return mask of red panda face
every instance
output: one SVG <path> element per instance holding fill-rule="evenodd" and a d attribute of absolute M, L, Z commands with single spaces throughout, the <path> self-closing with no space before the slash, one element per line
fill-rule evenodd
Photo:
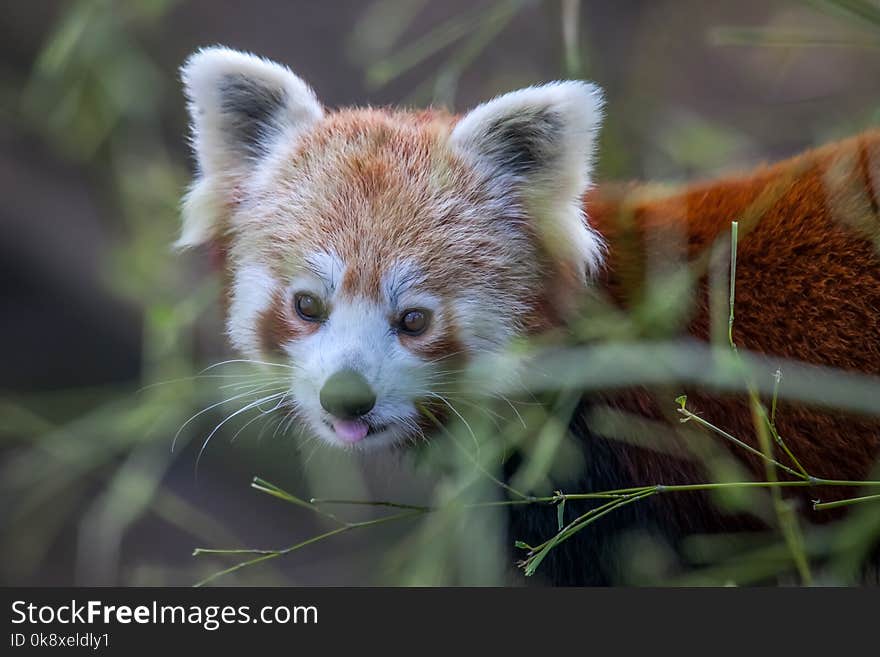
<path fill-rule="evenodd" d="M 586 185 L 600 102 L 596 88 L 580 83 L 561 83 L 516 92 L 482 105 L 459 121 L 445 113 L 348 110 L 325 114 L 306 84 L 279 65 L 228 50 L 214 49 L 195 54 L 183 69 L 193 122 L 193 140 L 201 171 L 185 202 L 182 246 L 220 239 L 225 245 L 230 284 L 227 329 L 233 347 L 254 360 L 279 359 L 290 365 L 290 402 L 315 435 L 334 445 L 368 448 L 400 443 L 424 435 L 419 403 L 439 399 L 453 374 L 474 354 L 503 349 L 511 339 L 557 323 L 562 310 L 599 262 L 600 242 L 581 215 L 581 196 Z"/>

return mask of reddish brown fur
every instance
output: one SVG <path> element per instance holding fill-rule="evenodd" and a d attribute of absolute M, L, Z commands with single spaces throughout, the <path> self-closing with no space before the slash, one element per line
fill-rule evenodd
<path fill-rule="evenodd" d="M 279 353 L 282 345 L 286 343 L 313 333 L 319 329 L 320 324 L 316 322 L 307 322 L 296 317 L 292 307 L 293 300 L 287 297 L 280 291 L 275 292 L 272 303 L 269 308 L 259 316 L 257 330 L 263 350 L 268 354 Z"/>
<path fill-rule="evenodd" d="M 308 176 L 311 172 L 313 160 L 320 160 L 326 153 L 337 158 L 332 181 L 327 181 L 322 205 L 309 220 L 291 232 L 291 239 L 323 249 L 334 248 L 346 264 L 347 274 L 342 283 L 342 292 L 376 299 L 385 266 L 399 259 L 409 259 L 419 263 L 430 262 L 434 254 L 448 252 L 449 231 L 457 229 L 455 216 L 437 214 L 431 204 L 431 190 L 425 177 L 425 163 L 434 159 L 440 141 L 445 139 L 451 118 L 432 112 L 412 114 L 378 110 L 343 110 L 331 115 L 300 142 L 291 165 Z M 466 242 L 467 251 L 463 250 L 442 267 L 435 268 L 427 289 L 439 292 L 455 287 L 455 282 L 468 279 L 484 269 L 478 262 L 494 245 L 488 238 L 484 244 L 472 238 Z M 439 165 L 460 182 L 462 195 L 477 195 L 481 193 L 462 163 L 449 155 Z M 283 253 L 285 232 L 270 224 L 269 229 L 283 241 L 278 246 Z M 316 175 L 327 175 L 317 163 L 314 169 Z M 348 155 L 338 155 L 347 148 Z"/>
<path fill-rule="evenodd" d="M 457 355 L 464 353 L 465 349 L 458 335 L 458 329 L 455 319 L 455 310 L 450 302 L 445 301 L 443 311 L 444 315 L 449 318 L 444 324 L 441 331 L 429 331 L 426 335 L 414 336 L 400 335 L 401 342 L 415 354 L 427 362 L 435 362 L 454 358 Z M 445 362 L 444 367 L 451 367 L 452 363 Z"/>
<path fill-rule="evenodd" d="M 511 298 L 529 300 L 526 312 L 509 317 L 533 333 L 559 324 L 580 283 L 576 268 L 538 255 L 542 250 L 535 235 L 512 248 L 510 222 L 519 222 L 519 218 L 492 215 L 492 198 L 469 166 L 445 145 L 455 117 L 436 111 L 415 113 L 378 109 L 353 109 L 334 112 L 297 142 L 288 164 L 280 166 L 268 188 L 272 195 L 256 198 L 243 209 L 245 229 L 236 238 L 241 253 L 259 250 L 280 281 L 291 277 L 290 254 L 332 250 L 345 264 L 345 274 L 338 287 L 342 298 L 378 299 L 383 278 L 396 262 L 411 263 L 431 274 L 418 287 L 447 301 L 466 294 L 477 285 Z M 462 322 L 457 305 L 449 303 L 444 311 L 449 329 L 430 341 L 411 341 L 413 351 L 437 357 L 445 349 L 460 350 L 463 346 L 453 327 Z M 280 300 L 272 311 L 264 314 L 260 332 L 268 346 L 293 338 L 292 323 L 284 321 L 285 300 Z M 298 215 L 283 190 L 287 188 L 308 195 L 307 208 Z"/>
<path fill-rule="evenodd" d="M 880 131 L 874 131 L 750 172 L 660 195 L 644 188 L 603 186 L 590 193 L 585 201 L 590 220 L 609 241 L 609 262 L 601 283 L 617 302 L 626 306 L 639 296 L 647 275 L 647 263 L 656 257 L 669 258 L 678 254 L 705 271 L 709 249 L 718 238 L 729 233 L 731 220 L 740 220 L 736 290 L 734 341 L 742 348 L 765 354 L 880 376 L 880 224 L 877 199 L 880 192 Z M 779 432 L 812 475 L 829 478 L 864 479 L 880 454 L 880 420 L 784 403 L 778 415 Z M 710 422 L 755 445 L 755 430 L 748 404 L 741 398 L 712 396 L 691 390 L 688 403 Z M 646 483 L 693 477 L 693 470 L 673 470 L 661 459 L 648 457 L 631 461 L 632 476 Z M 710 327 L 708 287 L 703 277 L 688 332 L 701 340 L 709 340 Z M 657 404 L 648 394 L 635 392 L 617 400 L 627 409 L 657 418 L 664 417 Z"/>

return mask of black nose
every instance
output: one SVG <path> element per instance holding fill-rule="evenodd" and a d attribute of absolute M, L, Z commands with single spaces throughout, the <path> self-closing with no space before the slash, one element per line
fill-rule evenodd
<path fill-rule="evenodd" d="M 364 377 L 356 371 L 348 369 L 337 372 L 326 381 L 320 392 L 320 403 L 325 410 L 339 419 L 355 419 L 367 413 L 375 406 L 376 396 Z"/>

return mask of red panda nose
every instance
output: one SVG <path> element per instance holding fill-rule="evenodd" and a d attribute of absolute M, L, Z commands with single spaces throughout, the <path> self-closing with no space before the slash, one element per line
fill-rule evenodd
<path fill-rule="evenodd" d="M 328 378 L 321 390 L 319 396 L 322 407 L 336 418 L 347 420 L 356 419 L 366 414 L 374 407 L 376 400 L 376 395 L 365 378 L 359 373 L 350 369 L 338 371 Z"/>

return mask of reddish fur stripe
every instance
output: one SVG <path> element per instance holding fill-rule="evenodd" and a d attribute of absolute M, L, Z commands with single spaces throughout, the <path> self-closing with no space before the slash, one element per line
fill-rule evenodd
<path fill-rule="evenodd" d="M 259 316 L 257 326 L 258 335 L 262 349 L 268 354 L 283 353 L 282 346 L 287 343 L 314 333 L 321 327 L 319 322 L 307 322 L 295 317 L 292 308 L 292 299 L 287 298 L 282 291 L 275 291 L 270 307 Z"/>
<path fill-rule="evenodd" d="M 731 220 L 740 220 L 736 290 L 735 342 L 747 350 L 880 376 L 880 220 L 877 201 L 880 182 L 880 131 L 874 131 L 803 154 L 774 166 L 661 195 L 636 186 L 605 186 L 591 192 L 585 201 L 589 218 L 609 242 L 609 261 L 601 284 L 623 306 L 640 293 L 652 258 L 686 258 L 697 267 L 707 267 L 709 246 L 729 231 Z M 880 453 L 880 420 L 830 413 L 785 403 L 778 417 L 778 429 L 809 471 L 821 477 L 855 479 L 865 477 Z M 711 396 L 692 392 L 689 401 L 709 421 L 754 444 L 754 429 L 748 404 L 741 398 Z M 688 332 L 697 338 L 708 340 L 710 327 L 708 295 L 704 277 Z M 656 402 L 645 393 L 629 393 L 620 400 L 630 410 L 658 418 L 665 416 Z M 632 462 L 633 475 L 646 482 L 658 479 L 658 462 Z"/>

